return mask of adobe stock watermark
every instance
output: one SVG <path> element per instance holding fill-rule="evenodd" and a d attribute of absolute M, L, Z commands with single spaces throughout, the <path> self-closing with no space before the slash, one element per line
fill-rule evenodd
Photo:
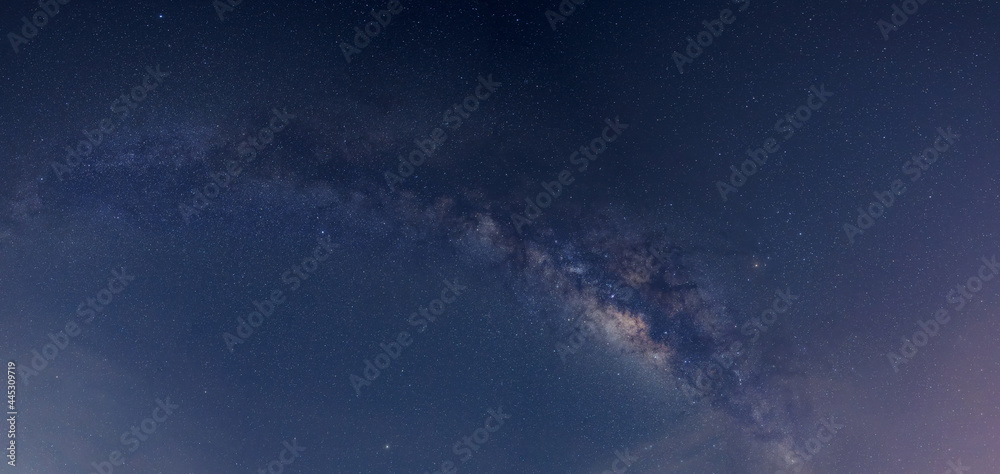
<path fill-rule="evenodd" d="M 156 90 L 171 73 L 161 71 L 159 64 L 155 68 L 146 66 L 146 73 L 141 84 L 132 88 L 128 93 L 124 93 L 111 103 L 111 111 L 119 115 L 115 118 L 105 118 L 98 121 L 97 128 L 91 131 L 86 129 L 82 130 L 85 139 L 78 142 L 76 149 L 72 146 L 66 146 L 67 155 L 63 162 L 53 161 L 52 168 L 60 182 L 63 181 L 65 175 L 70 173 L 104 141 L 106 135 L 112 132 L 143 102 L 148 98 L 150 93 Z"/>
<path fill-rule="evenodd" d="M 226 19 L 225 15 L 226 15 L 234 11 L 236 7 L 242 4 L 244 0 L 227 0 L 224 2 L 220 0 L 213 0 L 213 6 L 220 21 L 225 21 Z"/>
<path fill-rule="evenodd" d="M 401 354 L 404 348 L 409 347 L 414 341 L 409 331 L 401 331 L 396 334 L 395 342 L 379 343 L 380 352 L 374 357 L 374 363 L 369 359 L 364 359 L 363 378 L 351 373 L 349 377 L 352 387 L 359 398 L 361 394 L 361 387 L 371 385 L 380 375 L 382 370 L 386 370 Z M 433 299 L 428 303 L 427 307 L 421 306 L 417 312 L 412 312 L 407 320 L 409 325 L 417 328 L 417 333 L 424 333 L 431 324 L 436 323 L 439 316 L 443 315 L 448 305 L 452 304 L 468 288 L 453 278 L 451 282 L 446 279 L 443 283 L 444 287 L 441 291 L 439 299 Z"/>
<path fill-rule="evenodd" d="M 406 157 L 399 155 L 397 168 L 398 174 L 387 171 L 383 174 L 387 184 L 391 191 L 395 191 L 396 185 L 401 184 L 409 177 L 449 139 L 448 135 L 442 127 L 436 127 L 429 134 L 429 139 L 414 139 L 415 147 Z M 460 129 L 466 119 L 470 118 L 472 113 L 478 110 L 482 102 L 488 100 L 502 84 L 493 80 L 493 75 L 489 73 L 486 77 L 478 76 L 478 84 L 472 93 L 467 96 L 460 104 L 456 103 L 442 113 L 442 126 L 454 132 Z"/>
<path fill-rule="evenodd" d="M 21 17 L 22 22 L 21 35 L 9 31 L 7 36 L 9 41 L 15 54 L 19 53 L 20 47 L 28 43 L 38 35 L 39 31 L 45 27 L 51 19 L 57 16 L 60 12 L 59 5 L 64 5 L 68 4 L 70 0 L 38 0 L 39 9 L 31 15 L 31 20 L 26 16 Z"/>
<path fill-rule="evenodd" d="M 491 438 L 491 433 L 496 433 L 505 424 L 505 420 L 510 419 L 511 415 L 504 413 L 502 407 L 498 407 L 494 409 L 487 410 L 488 416 L 483 424 L 483 428 L 478 428 L 473 431 L 471 435 L 464 436 L 453 444 L 452 451 L 463 464 L 471 460 L 474 456 Z M 441 461 L 441 468 L 432 472 L 434 474 L 455 474 L 458 472 L 456 462 L 449 460 Z M 425 471 L 425 474 L 433 474 L 429 471 Z"/>
<path fill-rule="evenodd" d="M 8 427 L 7 437 L 9 441 L 8 447 L 3 450 L 7 452 L 8 465 L 16 468 L 16 461 L 17 445 L 16 441 L 17 433 L 17 418 L 18 414 L 17 409 L 17 367 L 15 361 L 8 361 L 7 368 L 7 384 L 6 395 L 8 411 L 7 425 Z"/>
<path fill-rule="evenodd" d="M 802 449 L 797 445 L 793 445 L 791 452 L 786 455 L 786 468 L 791 472 L 799 473 L 805 464 L 822 451 L 823 447 L 831 442 L 834 437 L 845 425 L 836 423 L 832 415 L 826 419 L 821 419 L 815 436 L 808 438 L 803 444 L 806 449 Z M 787 474 L 788 471 L 782 470 L 778 470 L 774 474 Z"/>
<path fill-rule="evenodd" d="M 69 346 L 73 339 L 82 333 L 81 327 L 75 321 L 71 320 L 65 324 L 63 329 L 56 334 L 48 333 L 48 337 L 51 342 L 44 344 L 41 349 L 41 353 L 35 348 L 31 353 L 30 366 L 22 364 L 19 368 L 22 373 L 22 380 L 27 387 L 30 377 L 37 376 Z M 77 305 L 76 315 L 83 322 L 89 324 L 115 300 L 117 295 L 121 294 L 136 277 L 127 273 L 123 266 L 120 270 L 111 270 L 112 278 L 108 278 L 108 284 L 93 296 L 88 297 Z"/>
<path fill-rule="evenodd" d="M 881 19 L 876 22 L 880 32 L 886 42 L 889 38 L 889 33 L 894 32 L 907 23 L 910 17 L 918 12 L 921 5 L 926 4 L 928 0 L 904 0 L 901 7 L 896 4 L 892 4 L 892 13 L 890 16 L 891 23 Z"/>
<path fill-rule="evenodd" d="M 576 354 L 579 350 L 586 342 L 591 337 L 596 333 L 596 328 L 592 322 L 588 321 L 579 321 L 575 324 L 571 335 L 566 342 L 557 343 L 555 350 L 563 363 L 566 363 L 569 355 Z"/>
<path fill-rule="evenodd" d="M 628 448 L 614 451 L 615 459 L 611 464 L 611 469 L 602 471 L 602 474 L 622 474 L 626 472 L 632 464 L 639 460 L 639 457 L 631 455 Z"/>
<path fill-rule="evenodd" d="M 723 351 L 712 355 L 709 368 L 705 370 L 699 368 L 695 373 L 694 388 L 685 383 L 680 387 L 692 402 L 707 396 L 720 387 L 723 382 L 721 375 L 723 371 L 730 370 L 736 363 L 738 357 L 747 355 L 750 347 L 778 321 L 779 316 L 791 310 L 793 305 L 801 297 L 791 293 L 789 287 L 783 291 L 779 289 L 775 291 L 775 296 L 770 307 L 762 312 L 759 318 L 752 318 L 741 326 L 740 333 L 747 338 L 746 342 L 739 340 L 734 341 Z"/>
<path fill-rule="evenodd" d="M 214 199 L 218 198 L 243 171 L 243 166 L 248 166 L 255 161 L 259 152 L 263 152 L 274 140 L 277 133 L 283 131 L 296 116 L 287 112 L 287 109 L 272 108 L 272 116 L 267 127 L 262 127 L 255 136 L 250 137 L 240 143 L 236 149 L 242 161 L 227 160 L 225 170 L 208 174 L 209 181 L 200 188 L 194 188 L 190 190 L 194 196 L 190 205 L 183 203 L 179 203 L 179 211 L 185 223 L 189 224 L 193 217 L 200 217 L 200 211 L 208 207 Z"/>
<path fill-rule="evenodd" d="M 567 187 L 575 181 L 572 170 L 562 169 L 553 181 L 540 183 L 543 191 L 537 194 L 534 201 L 531 197 L 525 198 L 527 204 L 523 214 L 515 213 L 511 214 L 511 221 L 519 235 L 523 235 L 523 225 L 531 224 L 543 214 L 542 209 L 548 208 L 563 191 L 563 187 Z M 569 155 L 569 162 L 574 165 L 578 165 L 577 172 L 582 173 L 586 171 L 592 162 L 596 161 L 601 154 L 608 150 L 609 144 L 615 141 L 621 136 L 623 131 L 629 128 L 629 125 L 621 122 L 620 117 L 616 116 L 615 120 L 605 119 L 605 126 L 601 134 Z"/>
<path fill-rule="evenodd" d="M 731 173 L 728 184 L 722 181 L 716 181 L 715 184 L 724 202 L 728 200 L 728 194 L 734 193 L 748 182 L 748 178 L 756 173 L 768 161 L 769 157 L 780 149 L 780 144 L 777 139 L 769 137 L 763 143 L 762 147 L 755 149 L 749 146 L 746 153 L 750 159 L 745 160 L 738 169 L 735 165 L 730 166 Z M 833 93 L 826 90 L 824 83 L 818 86 L 812 85 L 810 89 L 810 94 L 807 98 L 805 104 L 798 107 L 793 111 L 785 114 L 783 118 L 777 120 L 773 127 L 774 132 L 782 133 L 781 144 L 793 137 L 798 129 L 802 128 L 811 118 L 813 113 L 821 110 Z"/>
<path fill-rule="evenodd" d="M 152 411 L 151 416 L 144 419 L 139 423 L 130 427 L 129 431 L 124 432 L 120 438 L 121 445 L 129 446 L 128 452 L 133 453 L 140 447 L 141 443 L 147 441 L 151 435 L 155 433 L 159 426 L 169 418 L 180 406 L 171 403 L 169 396 L 165 401 L 156 398 L 156 406 Z M 91 463 L 95 471 L 90 474 L 113 474 L 116 467 L 124 466 L 125 460 L 121 451 L 114 450 L 109 453 L 107 461 L 95 462 Z"/>
<path fill-rule="evenodd" d="M 895 373 L 899 373 L 899 364 L 908 364 L 910 360 L 914 358 L 920 348 L 926 346 L 932 338 L 938 336 L 940 331 L 951 319 L 948 310 L 940 307 L 935 313 L 933 318 L 926 321 L 918 319 L 916 324 L 919 328 L 911 338 L 902 337 L 902 343 L 899 350 L 899 355 L 891 351 L 885 355 Z M 960 283 L 948 292 L 945 300 L 949 303 L 955 305 L 955 312 L 961 311 L 974 295 L 983 289 L 984 283 L 992 280 L 1000 271 L 1000 264 L 994 254 L 989 260 L 985 257 L 980 258 L 982 264 L 975 275 L 968 278 L 964 284 Z"/>
<path fill-rule="evenodd" d="M 306 448 L 298 445 L 297 439 L 293 439 L 292 444 L 285 441 L 282 442 L 283 447 L 278 454 L 275 460 L 269 462 L 266 466 L 266 471 L 263 467 L 258 469 L 258 474 L 281 474 L 286 466 L 290 466 L 297 458 L 301 457 L 301 453 L 306 451 Z"/>
<path fill-rule="evenodd" d="M 371 42 L 375 38 L 391 23 L 394 15 L 398 15 L 403 11 L 403 7 L 399 0 L 390 0 L 385 9 L 377 11 L 372 10 L 370 14 L 375 19 L 365 24 L 363 29 L 360 27 L 353 28 L 356 33 L 353 39 L 353 45 L 341 41 L 339 46 L 348 64 L 352 63 L 352 55 L 359 55 Z"/>
<path fill-rule="evenodd" d="M 895 203 L 895 196 L 900 196 L 907 190 L 901 178 L 890 182 L 889 190 L 882 192 L 876 191 L 872 193 L 875 199 L 868 204 L 867 210 L 863 207 L 858 207 L 857 226 L 847 223 L 842 226 L 850 245 L 854 244 L 857 236 L 862 234 L 874 226 L 877 219 L 881 218 Z M 940 158 L 941 154 L 949 150 L 956 140 L 961 136 L 952 131 L 951 127 L 944 129 L 937 127 L 938 136 L 934 140 L 933 146 L 927 147 L 921 154 L 909 159 L 902 164 L 901 171 L 910 178 L 910 182 L 916 182 L 920 180 L 925 172 Z"/>
<path fill-rule="evenodd" d="M 246 342 L 264 322 L 268 318 L 287 300 L 284 292 L 279 289 L 275 289 L 270 292 L 269 296 L 261 301 L 252 300 L 251 304 L 256 309 L 248 314 L 245 320 L 242 316 L 236 318 L 236 335 L 226 332 L 222 334 L 223 341 L 230 352 L 234 352 L 236 345 Z M 317 238 L 318 244 L 313 248 L 312 252 L 301 260 L 301 264 L 294 265 L 281 274 L 281 282 L 287 285 L 290 292 L 296 292 L 301 286 L 303 281 L 307 280 L 319 270 L 319 265 L 330 257 L 334 249 L 340 245 L 332 243 L 330 234 Z"/>
<path fill-rule="evenodd" d="M 961 459 L 956 460 L 951 460 L 947 461 L 948 469 L 941 474 L 961 474 L 970 471 L 971 467 L 963 465 Z"/>
<path fill-rule="evenodd" d="M 581 6 L 585 4 L 586 0 L 562 0 L 557 7 L 558 13 L 550 9 L 545 11 L 545 16 L 553 31 L 557 31 L 558 23 L 565 23 L 568 17 L 575 13 L 577 6 Z"/>
<path fill-rule="evenodd" d="M 668 246 L 662 242 L 658 242 L 642 248 L 638 251 L 628 250 L 624 252 L 627 271 L 621 277 L 633 290 L 637 290 L 644 284 L 651 281 L 652 277 L 666 267 L 672 254 L 676 249 Z"/>
<path fill-rule="evenodd" d="M 684 66 L 691 63 L 703 54 L 705 49 L 709 47 L 714 43 L 715 39 L 719 38 L 725 30 L 725 25 L 732 25 L 736 20 L 734 12 L 727 8 L 720 11 L 719 19 L 708 21 L 703 21 L 702 25 L 706 28 L 695 35 L 695 38 L 687 37 L 688 43 L 684 51 L 686 55 L 675 50 L 671 55 L 680 74 L 684 73 Z M 742 13 L 749 7 L 749 0 L 733 0 L 733 3 L 741 5 L 738 11 Z"/>

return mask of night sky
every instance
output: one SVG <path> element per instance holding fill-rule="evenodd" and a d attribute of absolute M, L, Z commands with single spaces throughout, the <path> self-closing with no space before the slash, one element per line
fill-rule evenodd
<path fill-rule="evenodd" d="M 988 0 L 672 1 L 318 1 L 14 0 L 0 6 L 0 200 L 0 352 L 8 369 L 3 473 L 540 473 L 996 473 L 1000 464 L 1000 263 L 1000 72 L 998 8 Z"/>

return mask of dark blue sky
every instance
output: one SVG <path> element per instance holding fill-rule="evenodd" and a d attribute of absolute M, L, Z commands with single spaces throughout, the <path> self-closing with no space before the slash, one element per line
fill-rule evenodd
<path fill-rule="evenodd" d="M 0 71 L 0 351 L 16 372 L 16 463 L 0 471 L 51 474 L 289 472 L 314 473 L 708 473 L 987 472 L 999 463 L 996 340 L 998 151 L 998 30 L 988 2 L 597 2 L 239 2 L 134 2 L 110 5 L 77 0 L 64 4 L 15 1 L 0 7 L 5 36 Z"/>

